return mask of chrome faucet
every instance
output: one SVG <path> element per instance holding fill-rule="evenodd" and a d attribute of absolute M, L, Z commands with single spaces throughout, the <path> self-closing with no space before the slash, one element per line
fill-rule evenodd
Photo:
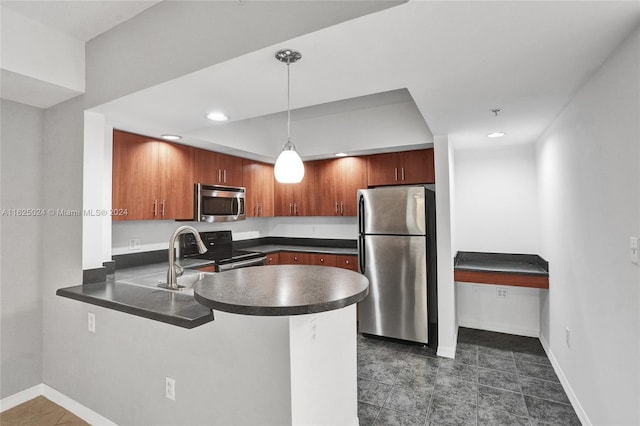
<path fill-rule="evenodd" d="M 191 226 L 184 225 L 177 228 L 172 234 L 169 241 L 169 252 L 168 256 L 169 268 L 167 274 L 167 281 L 166 285 L 160 285 L 163 287 L 174 290 L 178 290 L 180 288 L 177 284 L 177 277 L 182 275 L 183 268 L 175 264 L 175 253 L 174 248 L 176 239 L 181 233 L 188 232 L 192 233 L 196 240 L 199 253 L 201 254 L 205 253 L 207 249 L 200 236 L 197 230 Z"/>

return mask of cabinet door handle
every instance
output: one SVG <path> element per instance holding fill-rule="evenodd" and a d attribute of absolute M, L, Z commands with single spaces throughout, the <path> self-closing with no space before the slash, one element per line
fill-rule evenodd
<path fill-rule="evenodd" d="M 298 261 L 298 257 L 296 256 L 294 256 L 294 261 Z"/>
<path fill-rule="evenodd" d="M 258 215 L 261 216 L 262 214 L 262 208 L 261 204 L 258 204 Z"/>
<path fill-rule="evenodd" d="M 405 180 L 405 176 L 404 167 L 402 167 L 401 170 L 401 180 L 403 181 Z"/>
<path fill-rule="evenodd" d="M 161 210 L 161 214 L 163 218 L 165 215 L 165 200 L 162 200 L 161 203 L 162 208 Z"/>
<path fill-rule="evenodd" d="M 348 265 L 350 264 L 350 261 L 349 260 L 345 260 L 345 264 Z"/>
<path fill-rule="evenodd" d="M 325 261 L 324 258 L 321 258 L 320 261 L 322 263 L 326 262 Z"/>
<path fill-rule="evenodd" d="M 294 215 L 297 216 L 298 214 L 297 203 L 294 203 Z"/>
<path fill-rule="evenodd" d="M 221 183 L 222 179 L 221 181 L 221 169 L 218 169 L 218 183 Z"/>
<path fill-rule="evenodd" d="M 224 169 L 223 172 L 223 182 L 226 183 L 227 181 L 227 176 L 226 169 Z"/>
<path fill-rule="evenodd" d="M 344 215 L 344 203 L 342 200 L 340 203 L 340 211 L 341 215 Z"/>
<path fill-rule="evenodd" d="M 293 203 L 289 203 L 289 209 L 290 215 L 293 215 Z"/>
<path fill-rule="evenodd" d="M 339 215 L 339 204 L 336 200 L 336 207 L 335 211 L 336 215 Z"/>
<path fill-rule="evenodd" d="M 158 205 L 157 200 L 154 200 L 153 205 L 153 215 L 154 217 L 157 216 L 158 210 Z"/>
<path fill-rule="evenodd" d="M 398 167 L 394 168 L 394 176 L 395 176 L 394 178 L 396 182 L 398 179 L 398 168 L 396 168 Z"/>

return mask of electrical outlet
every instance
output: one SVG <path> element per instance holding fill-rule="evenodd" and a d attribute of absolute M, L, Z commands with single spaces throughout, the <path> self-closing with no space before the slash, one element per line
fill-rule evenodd
<path fill-rule="evenodd" d="M 88 314 L 88 331 L 94 333 L 96 332 L 96 321 L 95 314 L 90 312 Z"/>
<path fill-rule="evenodd" d="M 176 383 L 174 379 L 167 377 L 166 376 L 165 389 L 165 394 L 166 398 L 170 399 L 175 401 Z"/>
<path fill-rule="evenodd" d="M 638 264 L 639 260 L 639 241 L 638 237 L 630 237 L 630 261 L 635 264 Z"/>
<path fill-rule="evenodd" d="M 565 338 L 567 347 L 570 348 L 571 346 L 571 330 L 568 328 L 570 327 L 566 327 L 565 334 Z"/>
<path fill-rule="evenodd" d="M 136 239 L 138 238 L 134 239 L 130 239 L 129 242 L 129 249 L 132 250 L 136 250 L 140 249 L 140 239 Z"/>
<path fill-rule="evenodd" d="M 496 294 L 497 298 L 502 299 L 506 299 L 507 297 L 507 288 L 503 288 L 499 287 L 496 290 Z"/>

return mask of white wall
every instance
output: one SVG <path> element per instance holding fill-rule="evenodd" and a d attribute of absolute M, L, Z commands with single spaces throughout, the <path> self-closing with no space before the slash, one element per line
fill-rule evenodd
<path fill-rule="evenodd" d="M 452 236 L 457 232 L 452 221 L 455 205 L 453 199 L 455 192 L 455 184 L 454 171 L 455 157 L 454 152 L 447 135 L 434 135 L 434 153 L 436 188 L 436 223 L 437 245 L 437 272 L 438 312 L 438 347 L 437 354 L 440 356 L 454 358 L 457 341 L 457 322 L 456 318 L 455 289 L 453 278 L 453 259 L 455 255 L 455 244 Z"/>
<path fill-rule="evenodd" d="M 1 105 L 2 120 L 0 154 L 1 210 L 7 209 L 8 213 L 3 213 L 0 222 L 1 233 L 0 302 L 1 327 L 0 332 L 0 399 L 26 389 L 42 382 L 42 236 L 43 218 L 38 216 L 13 216 L 10 209 L 44 209 L 42 187 L 44 115 L 42 110 L 24 105 L 2 100 Z"/>
<path fill-rule="evenodd" d="M 550 287 L 548 296 L 542 299 L 542 323 L 541 338 L 560 370 L 562 379 L 570 388 L 569 395 L 577 404 L 583 423 L 598 425 L 640 425 L 640 267 L 629 260 L 629 237 L 640 233 L 640 29 L 625 41 L 580 90 L 538 142 L 537 155 L 541 223 L 540 252 L 550 263 Z M 565 330 L 567 326 L 571 331 L 571 345 L 565 344 Z"/>
<path fill-rule="evenodd" d="M 538 198 L 534 144 L 457 149 L 455 158 L 456 204 L 455 217 L 457 250 L 485 252 L 538 254 Z M 540 322 L 539 309 L 540 293 L 547 290 L 507 287 L 507 299 L 497 298 L 497 285 L 458 283 L 456 287 L 457 318 L 460 326 L 535 337 L 539 335 Z"/>

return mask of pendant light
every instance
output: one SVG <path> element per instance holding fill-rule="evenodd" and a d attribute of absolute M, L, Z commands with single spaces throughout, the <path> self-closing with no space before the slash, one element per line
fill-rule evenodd
<path fill-rule="evenodd" d="M 291 142 L 290 135 L 290 78 L 289 69 L 290 63 L 294 63 L 301 58 L 301 54 L 291 49 L 285 49 L 278 51 L 275 55 L 276 59 L 287 64 L 287 142 L 283 145 L 282 150 L 275 163 L 274 170 L 274 174 L 277 181 L 281 183 L 297 183 L 301 182 L 304 176 L 304 166 L 302 161 L 295 149 L 295 145 Z"/>

